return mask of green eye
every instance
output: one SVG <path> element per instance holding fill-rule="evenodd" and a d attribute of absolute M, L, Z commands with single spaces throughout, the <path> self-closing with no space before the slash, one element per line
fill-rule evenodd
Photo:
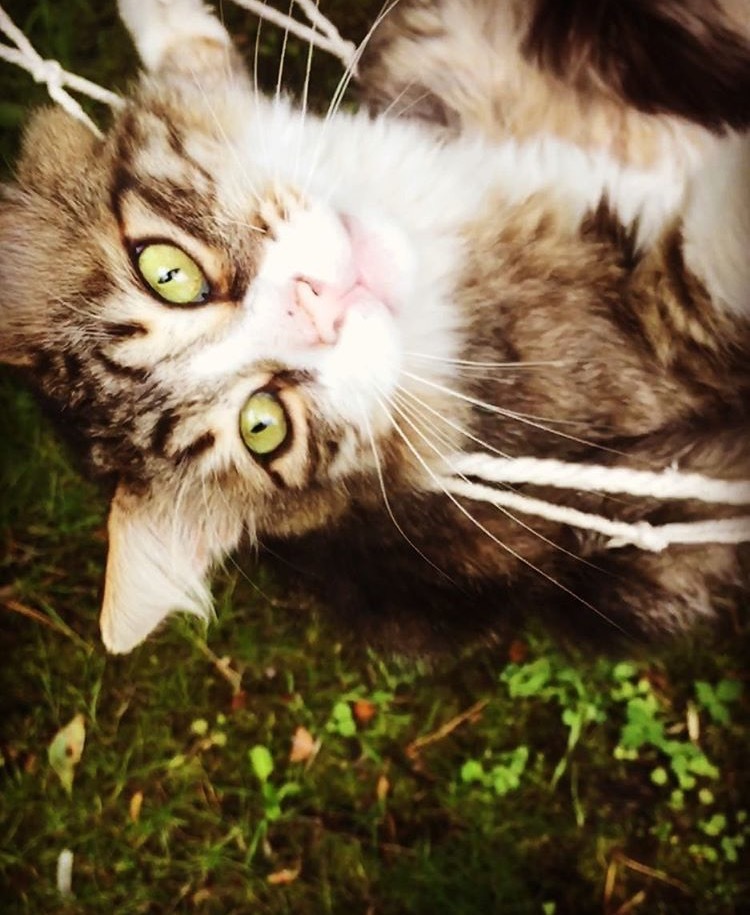
<path fill-rule="evenodd" d="M 164 300 L 172 304 L 196 304 L 205 301 L 209 293 L 209 286 L 202 271 L 195 261 L 178 247 L 165 243 L 154 243 L 144 247 L 137 254 L 137 267 L 144 281 Z"/>
<path fill-rule="evenodd" d="M 240 415 L 240 434 L 245 445 L 253 453 L 261 456 L 270 454 L 279 448 L 287 438 L 288 426 L 285 410 L 276 396 L 268 392 L 260 392 L 251 396 L 242 408 Z"/>

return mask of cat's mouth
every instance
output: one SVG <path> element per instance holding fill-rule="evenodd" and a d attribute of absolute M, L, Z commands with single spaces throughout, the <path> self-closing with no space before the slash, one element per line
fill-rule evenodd
<path fill-rule="evenodd" d="M 293 280 L 293 307 L 298 320 L 305 328 L 304 335 L 312 346 L 336 346 L 344 327 L 353 312 L 363 316 L 384 311 L 392 316 L 396 314 L 396 299 L 392 285 L 393 270 L 388 255 L 387 244 L 376 231 L 370 230 L 361 222 L 350 216 L 340 215 L 339 219 L 347 235 L 349 263 L 343 281 L 331 281 L 304 274 L 297 274 Z"/>
<path fill-rule="evenodd" d="M 357 279 L 354 287 L 368 294 L 384 306 L 394 317 L 398 310 L 398 291 L 400 267 L 392 249 L 395 245 L 394 240 L 386 237 L 384 233 L 370 228 L 362 221 L 351 215 L 341 214 L 340 218 L 349 238 L 352 260 Z"/>
<path fill-rule="evenodd" d="M 304 277 L 297 277 L 294 282 L 294 296 L 296 309 L 309 325 L 312 343 L 320 345 L 332 346 L 337 344 L 344 326 L 353 311 L 363 315 L 381 310 L 391 311 L 388 305 L 366 285 L 358 280 L 345 289 Z"/>

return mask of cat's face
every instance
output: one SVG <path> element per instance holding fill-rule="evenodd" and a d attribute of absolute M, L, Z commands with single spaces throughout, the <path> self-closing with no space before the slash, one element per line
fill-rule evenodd
<path fill-rule="evenodd" d="M 117 483 L 110 521 L 110 548 L 104 618 L 105 639 L 114 650 L 126 650 L 176 605 L 201 609 L 208 603 L 203 574 L 247 532 L 252 538 L 303 533 L 344 512 L 352 489 L 382 487 L 382 476 L 418 476 L 384 406 L 401 384 L 403 364 L 412 350 L 448 357 L 457 344 L 456 318 L 441 317 L 443 281 L 425 280 L 417 229 L 390 216 L 375 175 L 361 193 L 361 163 L 347 176 L 353 157 L 344 146 L 334 162 L 326 126 L 291 111 L 285 103 L 261 100 L 236 69 L 222 81 L 167 70 L 144 84 L 101 143 L 57 111 L 42 112 L 31 127 L 19 168 L 19 186 L 8 190 L 2 220 L 4 358 L 31 368 L 36 384 L 83 440 L 92 471 Z M 360 124 L 351 121 L 349 146 L 361 153 Z M 430 256 L 451 260 L 438 244 Z"/>

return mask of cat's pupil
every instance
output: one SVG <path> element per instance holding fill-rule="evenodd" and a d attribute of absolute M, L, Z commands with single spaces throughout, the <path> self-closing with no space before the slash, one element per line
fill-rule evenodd
<path fill-rule="evenodd" d="M 175 277 L 180 271 L 180 268 L 176 267 L 161 272 L 157 282 L 160 284 L 164 284 L 172 281 Z"/>
<path fill-rule="evenodd" d="M 257 423 L 252 427 L 251 432 L 253 434 L 258 434 L 262 432 L 269 427 L 270 423 L 261 421 Z"/>

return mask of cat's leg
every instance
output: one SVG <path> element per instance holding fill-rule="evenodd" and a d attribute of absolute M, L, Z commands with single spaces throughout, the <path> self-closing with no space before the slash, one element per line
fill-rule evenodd
<path fill-rule="evenodd" d="M 660 553 L 652 553 L 632 548 L 613 550 L 594 559 L 591 566 L 576 568 L 569 583 L 570 589 L 579 597 L 578 606 L 572 608 L 578 621 L 587 618 L 590 626 L 596 629 L 605 628 L 638 639 L 652 639 L 688 632 L 702 621 L 715 622 L 723 607 L 731 607 L 743 587 L 742 572 L 736 547 L 723 545 L 703 545 L 699 546 L 674 546 Z"/>
<path fill-rule="evenodd" d="M 728 137 L 722 140 L 704 166 L 694 177 L 682 226 L 685 262 L 696 276 L 702 281 L 716 306 L 735 316 L 750 319 L 750 135 Z"/>
<path fill-rule="evenodd" d="M 150 70 L 157 70 L 167 57 L 183 55 L 185 64 L 199 65 L 201 61 L 195 59 L 194 48 L 188 50 L 187 45 L 200 41 L 218 46 L 223 51 L 231 47 L 230 37 L 221 23 L 201 0 L 118 0 L 118 10 L 123 21 L 130 33 L 145 67 Z"/>

